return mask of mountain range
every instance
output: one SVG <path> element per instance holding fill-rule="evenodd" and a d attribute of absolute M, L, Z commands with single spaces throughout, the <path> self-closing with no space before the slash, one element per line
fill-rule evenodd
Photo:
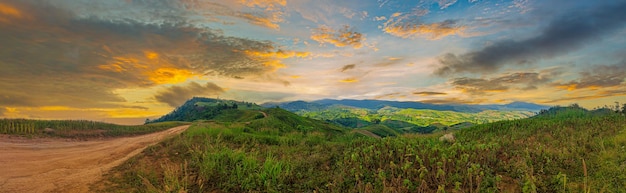
<path fill-rule="evenodd" d="M 436 104 L 408 101 L 397 101 L 375 100 L 366 100 L 344 99 L 340 100 L 332 99 L 323 99 L 309 102 L 304 101 L 272 102 L 262 104 L 263 107 L 279 107 L 294 112 L 302 110 L 312 111 L 325 109 L 331 106 L 338 105 L 375 110 L 387 107 L 419 109 L 426 109 L 442 111 L 449 111 L 471 113 L 477 113 L 487 110 L 510 111 L 526 111 L 537 112 L 543 109 L 548 109 L 549 106 L 540 105 L 532 103 L 522 102 L 515 102 L 501 105 L 497 104 L 480 105 L 462 104 Z"/>

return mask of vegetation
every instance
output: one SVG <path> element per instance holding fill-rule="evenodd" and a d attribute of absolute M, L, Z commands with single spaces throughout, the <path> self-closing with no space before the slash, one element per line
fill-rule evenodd
<path fill-rule="evenodd" d="M 461 123 L 469 123 L 478 124 L 504 120 L 510 120 L 531 117 L 535 113 L 528 111 L 503 111 L 487 110 L 475 113 L 469 113 L 450 111 L 445 111 L 421 109 L 404 109 L 392 107 L 386 107 L 375 110 L 371 110 L 360 108 L 341 106 L 335 106 L 320 110 L 310 110 L 312 111 L 301 110 L 295 113 L 303 116 L 326 121 L 352 128 L 357 128 L 366 127 L 372 124 L 376 121 L 398 121 L 410 124 L 403 127 L 408 129 L 396 130 L 401 133 L 413 133 L 418 132 L 423 133 L 426 131 L 436 131 L 431 128 L 442 128 L 436 125 L 450 126 Z"/>
<path fill-rule="evenodd" d="M 103 137 L 126 136 L 145 134 L 163 130 L 177 126 L 188 124 L 183 122 L 167 122 L 151 124 L 132 126 L 119 125 L 107 123 L 82 120 L 39 120 L 17 119 L 0 119 L 0 134 L 5 134 L 18 135 L 30 137 L 37 136 L 51 136 L 68 138 Z"/>
<path fill-rule="evenodd" d="M 455 132 L 456 142 L 447 142 L 438 140 L 439 135 L 407 135 L 376 139 L 307 118 L 299 117 L 281 109 L 268 109 L 265 116 L 258 118 L 249 113 L 248 118 L 233 116 L 219 120 L 197 121 L 183 134 L 152 147 L 121 165 L 107 176 L 104 192 L 332 192 L 621 192 L 626 185 L 626 116 L 614 112 L 590 111 L 576 107 L 548 109 L 533 118 L 492 122 Z M 387 130 L 383 122 L 368 126 L 374 130 Z M 404 123 L 392 123 L 387 125 L 400 127 Z"/>
<path fill-rule="evenodd" d="M 221 112 L 235 109 L 244 110 L 259 110 L 263 108 L 255 104 L 251 103 L 228 100 L 212 99 L 210 98 L 194 97 L 170 113 L 159 118 L 154 120 L 146 120 L 146 123 L 151 123 L 171 121 L 191 121 L 203 119 L 212 119 L 219 115 L 224 114 Z M 237 112 L 230 111 L 231 114 Z"/>

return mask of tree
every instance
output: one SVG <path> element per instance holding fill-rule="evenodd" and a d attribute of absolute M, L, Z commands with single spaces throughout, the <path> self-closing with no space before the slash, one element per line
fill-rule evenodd
<path fill-rule="evenodd" d="M 624 104 L 623 105 L 622 110 L 622 114 L 626 114 L 626 103 Z"/>

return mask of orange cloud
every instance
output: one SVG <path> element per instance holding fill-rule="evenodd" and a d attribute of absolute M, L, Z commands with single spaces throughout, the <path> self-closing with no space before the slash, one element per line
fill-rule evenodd
<path fill-rule="evenodd" d="M 266 16 L 262 16 L 256 15 L 249 13 L 244 13 L 239 16 L 242 18 L 248 20 L 248 22 L 252 24 L 266 27 L 274 29 L 278 29 L 281 27 L 276 23 L 282 22 L 283 20 L 281 16 L 277 15 L 271 15 L 270 17 Z"/>
<path fill-rule="evenodd" d="M 150 51 L 144 51 L 144 53 L 145 57 L 152 60 L 154 59 L 158 59 L 159 55 L 158 53 Z"/>
<path fill-rule="evenodd" d="M 359 81 L 359 80 L 353 77 L 352 78 L 348 78 L 340 80 L 339 82 L 346 83 L 355 83 Z"/>
<path fill-rule="evenodd" d="M 313 30 L 313 33 L 310 38 L 322 44 L 327 43 L 332 44 L 338 47 L 352 46 L 354 48 L 361 48 L 363 45 L 362 41 L 365 41 L 365 37 L 361 33 L 353 31 L 347 24 L 344 27 L 338 30 L 335 30 L 329 27 L 325 26 L 321 26 Z"/>
<path fill-rule="evenodd" d="M 9 22 L 13 19 L 19 19 L 24 18 L 24 16 L 22 12 L 18 9 L 10 5 L 0 3 L 0 22 L 4 23 L 8 23 Z"/>
<path fill-rule="evenodd" d="M 393 22 L 384 26 L 384 32 L 388 33 L 395 36 L 405 38 L 410 38 L 414 37 L 425 36 L 429 39 L 434 40 L 440 39 L 447 36 L 456 35 L 462 35 L 467 27 L 461 26 L 453 26 L 450 22 L 445 22 L 426 24 L 407 24 L 395 23 Z"/>
<path fill-rule="evenodd" d="M 578 85 L 576 84 L 570 84 L 566 85 L 557 85 L 556 87 L 560 89 L 565 89 L 569 91 L 571 91 L 576 90 Z"/>
<path fill-rule="evenodd" d="M 447 20 L 442 22 L 426 23 L 421 22 L 420 17 L 428 14 L 429 10 L 414 10 L 413 12 L 405 14 L 399 12 L 392 14 L 390 18 L 383 24 L 383 32 L 402 38 L 409 38 L 424 37 L 428 39 L 435 40 L 452 35 L 463 35 L 466 28 L 465 26 L 458 25 L 455 20 Z"/>
<path fill-rule="evenodd" d="M 184 82 L 188 79 L 194 76 L 195 75 L 191 72 L 185 69 L 179 69 L 167 67 L 162 67 L 164 68 L 159 68 L 153 71 L 145 73 L 148 75 L 148 79 L 157 84 L 172 84 Z"/>
<path fill-rule="evenodd" d="M 265 8 L 268 10 L 273 10 L 280 6 L 284 7 L 287 3 L 286 0 L 239 0 L 240 3 L 249 7 L 256 7 Z"/>
<path fill-rule="evenodd" d="M 285 50 L 271 51 L 263 51 L 265 52 L 257 51 L 253 51 L 247 50 L 243 52 L 248 56 L 263 64 L 266 67 L 271 67 L 271 70 L 274 71 L 280 68 L 284 68 L 287 66 L 282 63 L 282 59 L 295 58 L 303 58 L 308 56 L 311 54 L 308 52 L 284 51 Z"/>
<path fill-rule="evenodd" d="M 284 11 L 281 9 L 287 5 L 286 0 L 240 0 L 239 3 L 250 8 L 259 8 L 264 10 L 262 12 L 242 13 L 237 14 L 238 17 L 248 20 L 249 23 L 274 29 L 279 29 L 280 27 L 278 23 L 284 22 Z"/>

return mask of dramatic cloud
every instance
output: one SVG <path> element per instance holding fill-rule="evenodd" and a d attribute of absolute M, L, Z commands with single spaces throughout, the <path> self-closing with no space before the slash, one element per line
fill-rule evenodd
<path fill-rule="evenodd" d="M 162 17 L 161 15 L 167 15 L 172 12 L 177 14 L 170 16 L 175 18 L 183 16 L 188 21 L 194 21 L 201 17 L 203 19 L 199 22 L 204 22 L 208 21 L 212 22 L 231 23 L 237 22 L 237 19 L 246 21 L 251 24 L 278 30 L 280 27 L 280 23 L 284 22 L 285 8 L 286 4 L 286 0 L 252 0 L 230 1 L 224 1 L 219 3 L 208 0 L 186 0 L 182 1 L 174 0 L 164 0 L 168 3 L 161 3 L 139 1 L 137 2 L 133 1 L 133 4 L 138 4 L 150 7 L 157 11 L 152 17 Z M 246 9 L 235 9 L 245 5 Z M 169 11 L 163 11 L 164 9 Z"/>
<path fill-rule="evenodd" d="M 3 99 L 0 105 L 23 106 L 41 106 L 45 105 L 77 107 L 117 108 L 127 100 L 116 93 L 116 89 L 144 88 L 162 84 L 171 84 L 182 83 L 189 79 L 204 76 L 239 77 L 243 78 L 266 77 L 277 69 L 285 66 L 281 60 L 293 57 L 304 57 L 306 53 L 280 49 L 272 42 L 225 36 L 218 31 L 206 28 L 199 28 L 181 21 L 175 24 L 166 23 L 154 24 L 129 19 L 123 20 L 112 20 L 104 18 L 79 16 L 70 11 L 45 3 L 28 3 L 31 1 L 4 1 L 0 7 L 0 41 L 2 45 L 0 49 L 0 95 Z"/>
<path fill-rule="evenodd" d="M 224 89 L 220 87 L 213 83 L 208 83 L 204 85 L 201 85 L 195 82 L 192 82 L 187 85 L 183 86 L 172 86 L 168 88 L 157 93 L 154 97 L 158 102 L 165 103 L 172 107 L 177 107 L 181 105 L 186 101 L 191 98 L 195 96 L 204 96 L 217 95 L 223 93 Z"/>
<path fill-rule="evenodd" d="M 345 25 L 342 29 L 336 30 L 326 26 L 321 26 L 314 29 L 310 38 L 322 44 L 328 43 L 338 47 L 352 46 L 354 48 L 361 48 L 365 39 L 364 35 L 358 32 L 356 32 L 347 25 Z"/>
<path fill-rule="evenodd" d="M 596 66 L 586 71 L 580 72 L 580 78 L 577 80 L 571 81 L 567 83 L 557 83 L 554 85 L 560 88 L 569 90 L 586 89 L 600 89 L 610 87 L 622 86 L 626 87 L 623 83 L 626 82 L 626 61 L 619 64 L 607 66 L 605 65 L 600 66 Z"/>
<path fill-rule="evenodd" d="M 383 32 L 402 38 L 416 38 L 421 37 L 433 40 L 441 39 L 441 38 L 452 35 L 462 35 L 466 27 L 461 25 L 455 20 L 446 20 L 441 22 L 429 23 L 425 23 L 419 18 L 429 13 L 427 10 L 417 9 L 410 13 L 402 14 L 404 13 L 395 13 L 384 23 Z"/>
<path fill-rule="evenodd" d="M 423 96 L 432 96 L 447 95 L 447 93 L 441 92 L 424 91 L 420 91 L 422 92 L 413 92 L 414 95 Z"/>
<path fill-rule="evenodd" d="M 496 71 L 507 64 L 512 65 L 516 65 L 530 63 L 542 58 L 550 58 L 579 49 L 598 39 L 603 35 L 611 32 L 624 26 L 626 15 L 626 3 L 620 1 L 619 3 L 606 7 L 597 8 L 590 11 L 583 11 L 570 14 L 553 20 L 549 24 L 538 36 L 528 39 L 519 41 L 515 40 L 505 40 L 497 42 L 480 50 L 458 55 L 450 53 L 444 55 L 440 57 L 440 62 L 443 66 L 434 72 L 438 75 L 444 75 L 467 72 L 474 73 L 488 73 Z"/>
<path fill-rule="evenodd" d="M 354 69 L 356 66 L 356 64 L 349 64 L 344 66 L 339 70 L 342 72 L 344 72 L 348 70 Z"/>
<path fill-rule="evenodd" d="M 481 95 L 487 92 L 503 92 L 511 89 L 522 90 L 532 90 L 537 89 L 537 86 L 548 83 L 562 72 L 558 69 L 553 69 L 551 70 L 546 70 L 538 73 L 536 72 L 528 72 L 508 73 L 495 78 L 488 79 L 482 78 L 469 78 L 465 77 L 452 79 L 451 84 L 456 88 L 461 90 L 466 93 Z"/>

